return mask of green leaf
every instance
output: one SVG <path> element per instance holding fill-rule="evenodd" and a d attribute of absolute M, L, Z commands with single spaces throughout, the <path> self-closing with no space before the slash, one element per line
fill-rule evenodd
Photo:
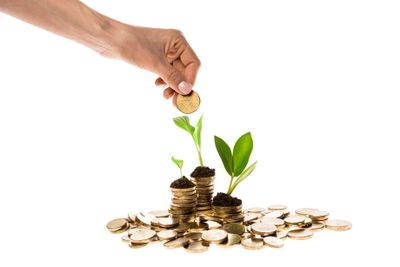
<path fill-rule="evenodd" d="M 171 159 L 181 170 L 183 166 L 183 160 L 176 159 L 176 158 L 172 156 Z"/>
<path fill-rule="evenodd" d="M 193 138 L 196 144 L 199 149 L 201 148 L 201 136 L 202 126 L 202 122 L 203 114 L 202 114 L 197 123 L 194 131 Z"/>
<path fill-rule="evenodd" d="M 237 141 L 234 147 L 233 152 L 233 172 L 235 177 L 239 176 L 243 171 L 247 165 L 253 148 L 253 142 L 250 131 L 240 137 Z"/>
<path fill-rule="evenodd" d="M 186 116 L 180 116 L 182 117 L 177 117 L 173 119 L 174 122 L 177 126 L 186 131 L 191 135 L 193 136 L 195 129 L 190 123 L 190 121 L 188 117 Z"/>
<path fill-rule="evenodd" d="M 257 162 L 258 161 L 256 161 L 245 170 L 235 181 L 231 187 L 228 192 L 228 194 L 231 194 L 239 183 L 243 182 L 253 171 L 255 169 Z"/>
<path fill-rule="evenodd" d="M 228 144 L 222 139 L 216 136 L 214 136 L 215 145 L 219 155 L 227 172 L 229 175 L 230 177 L 232 174 L 232 153 L 230 148 Z"/>

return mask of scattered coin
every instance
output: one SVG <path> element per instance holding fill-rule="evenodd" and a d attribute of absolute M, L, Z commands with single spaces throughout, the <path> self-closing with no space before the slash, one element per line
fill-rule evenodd
<path fill-rule="evenodd" d="M 300 208 L 302 209 L 298 209 L 294 212 L 299 215 L 308 216 L 313 212 L 319 211 L 317 210 L 319 209 L 311 208 Z"/>
<path fill-rule="evenodd" d="M 151 212 L 147 213 L 158 218 L 167 217 L 169 216 L 169 212 L 166 210 L 157 210 L 155 211 L 149 211 Z"/>
<path fill-rule="evenodd" d="M 141 243 L 148 243 L 156 236 L 156 232 L 152 230 L 148 229 L 140 228 L 135 228 L 137 229 L 132 229 L 128 232 L 130 232 L 129 238 L 130 237 L 132 243 L 136 243 L 134 244 Z"/>
<path fill-rule="evenodd" d="M 313 232 L 312 232 L 308 230 L 302 229 L 295 229 L 297 230 L 292 230 L 288 232 L 288 237 L 292 239 L 303 240 L 311 238 L 313 236 Z"/>
<path fill-rule="evenodd" d="M 194 91 L 193 91 L 187 95 L 183 95 L 179 94 L 178 95 L 176 99 L 176 105 L 177 109 L 183 113 L 188 114 L 195 112 L 199 107 L 200 103 L 200 98 L 198 94 Z"/>
<path fill-rule="evenodd" d="M 178 225 L 178 222 L 169 217 L 165 218 L 159 218 L 158 223 L 161 227 L 168 228 L 173 227 Z"/>
<path fill-rule="evenodd" d="M 184 235 L 184 236 L 188 238 L 193 241 L 200 241 L 202 238 L 202 233 L 200 232 L 189 232 Z"/>
<path fill-rule="evenodd" d="M 277 230 L 276 226 L 272 224 L 263 223 L 259 222 L 261 223 L 256 223 L 251 225 L 250 228 L 253 233 L 262 236 L 266 236 L 274 234 Z"/>
<path fill-rule="evenodd" d="M 127 235 L 125 235 L 121 237 L 122 242 L 129 243 L 131 242 L 131 240 L 129 236 Z"/>
<path fill-rule="evenodd" d="M 240 223 L 228 223 L 223 226 L 223 230 L 224 230 L 228 233 L 242 235 L 245 231 L 245 226 Z"/>
<path fill-rule="evenodd" d="M 287 206 L 285 205 L 270 205 L 269 207 L 268 205 L 268 209 L 272 211 L 277 210 L 286 210 L 287 208 Z"/>
<path fill-rule="evenodd" d="M 131 243 L 133 242 L 129 243 L 129 247 L 135 249 L 141 248 L 146 246 L 148 244 L 146 243 Z"/>
<path fill-rule="evenodd" d="M 255 240 L 251 238 L 245 238 L 247 239 L 242 239 L 241 242 L 242 245 L 245 249 L 254 250 L 260 249 L 264 247 L 264 243 L 262 239 L 260 240 Z"/>
<path fill-rule="evenodd" d="M 259 207 L 252 207 L 247 209 L 246 208 L 245 213 L 260 213 L 265 211 L 265 208 Z"/>
<path fill-rule="evenodd" d="M 234 234 L 228 233 L 227 240 L 225 242 L 218 244 L 220 246 L 225 248 L 232 247 L 235 245 L 240 244 L 241 242 L 241 236 L 237 234 Z"/>
<path fill-rule="evenodd" d="M 217 229 L 213 229 L 215 230 L 210 230 L 203 232 L 202 237 L 202 239 L 210 243 L 222 243 L 227 237 L 227 232 L 223 230 Z"/>
<path fill-rule="evenodd" d="M 331 230 L 340 231 L 344 231 L 348 230 L 352 228 L 352 224 L 348 221 L 344 220 L 328 220 L 325 225 L 326 228 Z"/>
<path fill-rule="evenodd" d="M 281 239 L 285 239 L 287 237 L 288 233 L 289 232 L 284 230 L 280 230 L 276 232 L 276 237 Z"/>
<path fill-rule="evenodd" d="M 208 225 L 208 229 L 218 229 L 222 227 L 223 226 L 219 223 L 214 221 L 209 220 L 205 222 Z"/>
<path fill-rule="evenodd" d="M 285 225 L 285 221 L 281 219 L 277 218 L 264 217 L 266 218 L 262 218 L 261 221 L 263 223 L 276 225 L 274 226 L 278 227 L 283 227 Z"/>
<path fill-rule="evenodd" d="M 282 218 L 284 214 L 284 212 L 279 210 L 280 211 L 271 211 L 271 212 L 264 215 L 264 218 Z"/>
<path fill-rule="evenodd" d="M 129 223 L 127 219 L 123 218 L 117 218 L 119 219 L 115 219 L 109 222 L 108 222 L 106 226 L 109 231 L 113 233 L 120 233 L 126 231 L 129 227 Z"/>
<path fill-rule="evenodd" d="M 207 251 L 209 246 L 205 243 L 201 241 L 190 242 L 186 247 L 185 245 L 185 251 L 195 253 L 201 253 Z"/>
<path fill-rule="evenodd" d="M 285 223 L 293 225 L 296 224 L 304 223 L 304 222 L 306 218 L 303 216 L 296 215 L 293 215 L 286 217 L 284 220 Z"/>
<path fill-rule="evenodd" d="M 157 235 L 160 241 L 161 240 L 170 240 L 176 237 L 178 233 L 174 230 L 163 230 L 159 232 L 158 231 Z"/>
<path fill-rule="evenodd" d="M 325 225 L 323 223 L 319 223 L 313 222 L 310 229 L 309 230 L 314 232 L 317 231 L 324 229 Z"/>
<path fill-rule="evenodd" d="M 179 237 L 181 238 L 174 239 L 170 241 L 168 241 L 164 243 L 164 247 L 171 249 L 176 248 L 182 247 L 188 244 L 190 240 L 188 238 L 184 237 Z"/>
<path fill-rule="evenodd" d="M 268 236 L 266 238 L 265 236 L 263 240 L 266 245 L 267 245 L 274 248 L 279 248 L 283 247 L 284 243 L 282 239 L 276 237 Z"/>

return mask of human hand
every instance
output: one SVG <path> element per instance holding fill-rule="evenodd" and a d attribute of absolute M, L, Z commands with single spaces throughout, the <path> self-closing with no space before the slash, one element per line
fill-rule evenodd
<path fill-rule="evenodd" d="M 118 31 L 120 33 L 117 50 L 120 58 L 143 69 L 150 71 L 159 75 L 155 82 L 156 85 L 164 89 L 163 95 L 166 99 L 173 98 L 174 106 L 176 103 L 176 98 L 178 94 L 186 95 L 190 93 L 195 82 L 198 71 L 200 67 L 200 61 L 190 46 L 181 32 L 173 29 L 161 29 L 137 27 L 123 24 Z"/>

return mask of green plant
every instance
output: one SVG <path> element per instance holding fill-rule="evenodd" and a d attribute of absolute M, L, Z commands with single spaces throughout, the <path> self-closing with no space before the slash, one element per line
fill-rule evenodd
<path fill-rule="evenodd" d="M 214 136 L 215 145 L 219 155 L 227 172 L 230 176 L 230 180 L 229 187 L 227 193 L 230 196 L 239 183 L 243 182 L 253 171 L 256 168 L 257 160 L 246 169 L 253 147 L 253 142 L 250 131 L 240 137 L 235 144 L 232 152 L 228 144 L 222 139 L 217 136 Z"/>
<path fill-rule="evenodd" d="M 184 176 L 183 175 L 182 171 L 183 163 L 184 163 L 183 160 L 176 159 L 176 158 L 172 156 L 171 159 L 178 167 L 180 170 L 180 177 Z"/>
<path fill-rule="evenodd" d="M 173 120 L 176 125 L 190 134 L 195 144 L 196 149 L 197 151 L 200 164 L 200 166 L 203 166 L 203 161 L 201 153 L 201 139 L 202 121 L 203 115 L 201 115 L 196 125 L 197 126 L 192 126 L 188 117 L 189 116 L 182 116 L 174 118 Z"/>

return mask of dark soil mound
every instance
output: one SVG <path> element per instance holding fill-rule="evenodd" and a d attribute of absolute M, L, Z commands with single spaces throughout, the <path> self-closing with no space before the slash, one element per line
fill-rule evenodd
<path fill-rule="evenodd" d="M 199 166 L 195 168 L 195 170 L 191 173 L 191 177 L 195 178 L 208 177 L 215 176 L 215 169 L 212 169 L 208 167 L 203 166 Z"/>
<path fill-rule="evenodd" d="M 176 180 L 171 183 L 170 187 L 173 188 L 188 188 L 193 187 L 196 185 L 189 180 L 189 179 L 184 176 L 183 177 Z"/>
<path fill-rule="evenodd" d="M 233 197 L 225 193 L 216 193 L 218 194 L 214 197 L 212 201 L 212 205 L 217 206 L 237 206 L 242 204 L 242 200 L 235 197 Z"/>

